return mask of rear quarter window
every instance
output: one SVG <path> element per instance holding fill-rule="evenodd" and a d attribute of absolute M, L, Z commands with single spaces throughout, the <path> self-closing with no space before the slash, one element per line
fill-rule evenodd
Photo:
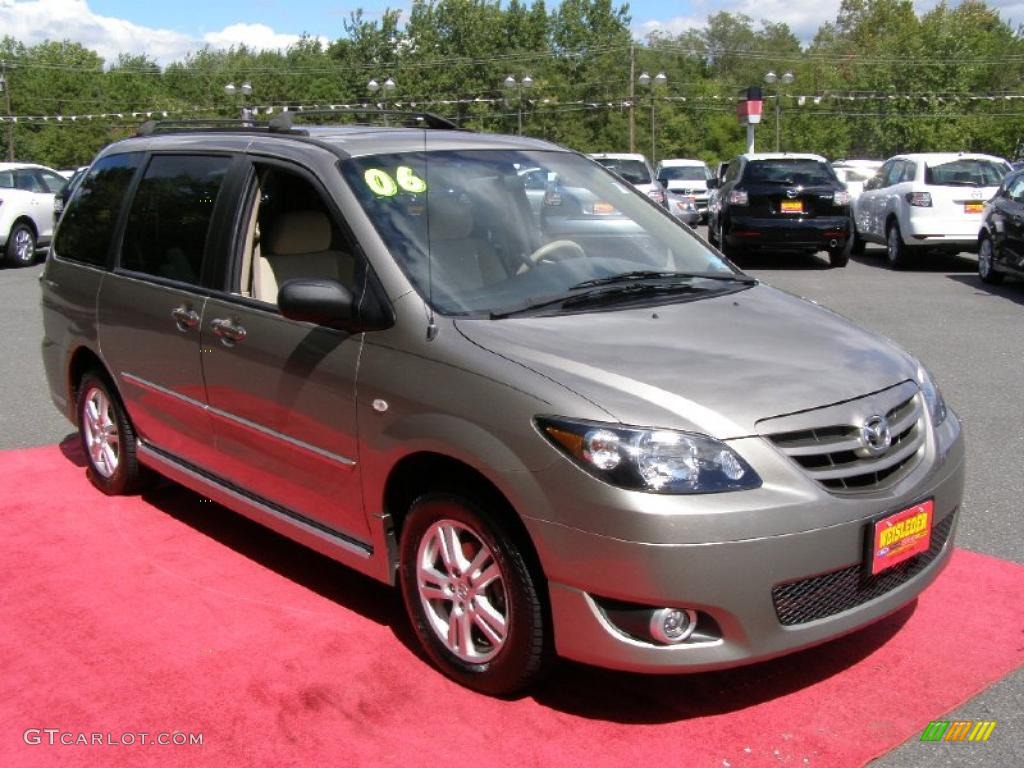
<path fill-rule="evenodd" d="M 111 242 L 124 199 L 134 176 L 142 161 L 142 153 L 126 153 L 104 157 L 94 164 L 64 213 L 55 237 L 54 248 L 55 254 L 62 259 L 98 266 L 106 267 Z"/>

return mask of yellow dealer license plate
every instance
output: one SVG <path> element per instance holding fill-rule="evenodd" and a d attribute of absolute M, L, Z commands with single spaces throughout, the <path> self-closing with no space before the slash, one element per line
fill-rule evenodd
<path fill-rule="evenodd" d="M 781 203 L 781 212 L 786 213 L 803 213 L 803 203 L 799 200 L 783 200 Z"/>
<path fill-rule="evenodd" d="M 965 203 L 964 204 L 964 212 L 968 214 L 979 214 L 983 213 L 984 207 L 984 203 L 981 201 L 970 201 Z"/>
<path fill-rule="evenodd" d="M 871 575 L 875 575 L 929 549 L 934 506 L 933 500 L 927 500 L 914 506 L 887 516 L 874 522 L 872 529 L 870 571 Z"/>

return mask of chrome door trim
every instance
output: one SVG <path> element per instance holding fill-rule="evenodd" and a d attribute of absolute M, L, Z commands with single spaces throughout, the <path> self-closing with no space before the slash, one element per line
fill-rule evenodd
<path fill-rule="evenodd" d="M 205 411 L 211 416 L 223 419 L 248 429 L 318 456 L 350 469 L 356 465 L 356 460 L 331 452 L 319 447 L 222 410 L 129 373 L 120 372 L 121 378 L 138 386 L 163 395 L 174 398 Z"/>

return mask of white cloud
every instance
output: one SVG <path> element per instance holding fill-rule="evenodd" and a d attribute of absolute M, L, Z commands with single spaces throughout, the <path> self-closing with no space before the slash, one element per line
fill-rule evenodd
<path fill-rule="evenodd" d="M 181 59 L 189 52 L 205 47 L 224 48 L 243 43 L 258 49 L 283 49 L 299 40 L 299 35 L 278 33 L 264 24 L 232 24 L 219 31 L 207 33 L 200 39 L 172 30 L 142 26 L 122 19 L 96 14 L 88 5 L 87 0 L 0 0 L 0 34 L 9 35 L 26 44 L 34 44 L 48 39 L 57 41 L 68 39 L 98 52 L 108 64 L 116 61 L 119 53 L 145 54 L 164 64 Z"/>
<path fill-rule="evenodd" d="M 673 35 L 678 35 L 690 29 L 705 27 L 707 17 L 678 16 L 665 20 L 649 20 L 633 24 L 634 34 L 643 39 L 653 32 L 665 33 Z"/>

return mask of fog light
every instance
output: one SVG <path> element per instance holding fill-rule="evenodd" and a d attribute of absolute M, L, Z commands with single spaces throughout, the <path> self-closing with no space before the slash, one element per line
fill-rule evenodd
<path fill-rule="evenodd" d="M 670 645 L 681 643 L 690 637 L 696 627 L 696 613 L 691 609 L 662 608 L 653 612 L 649 626 L 650 634 L 659 642 Z"/>

